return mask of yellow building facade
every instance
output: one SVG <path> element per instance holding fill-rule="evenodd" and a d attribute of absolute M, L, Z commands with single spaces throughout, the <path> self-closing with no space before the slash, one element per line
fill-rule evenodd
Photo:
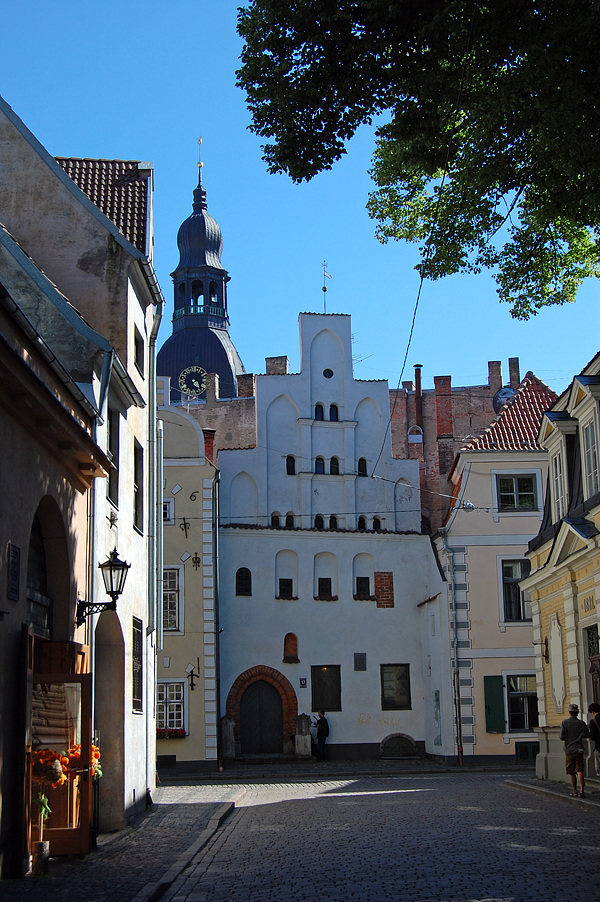
<path fill-rule="evenodd" d="M 568 715 L 568 704 L 577 703 L 585 719 L 590 702 L 600 702 L 600 656 L 598 632 L 598 599 L 600 595 L 600 505 L 597 440 L 599 427 L 598 404 L 600 397 L 600 353 L 587 366 L 543 417 L 539 437 L 549 456 L 549 482 L 542 525 L 539 535 L 530 542 L 528 556 L 531 563 L 531 574 L 520 586 L 531 600 L 536 654 L 536 677 L 539 706 L 539 728 L 540 751 L 536 765 L 537 776 L 548 779 L 566 779 L 563 747 L 558 737 L 561 723 Z M 589 756 L 589 774 L 593 775 L 593 756 Z"/>

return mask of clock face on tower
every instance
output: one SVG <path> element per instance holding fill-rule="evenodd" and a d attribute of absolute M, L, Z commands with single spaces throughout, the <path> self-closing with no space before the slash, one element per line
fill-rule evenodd
<path fill-rule="evenodd" d="M 181 371 L 179 378 L 179 387 L 182 392 L 193 397 L 198 397 L 203 394 L 206 388 L 206 381 L 207 373 L 201 366 L 190 366 Z"/>

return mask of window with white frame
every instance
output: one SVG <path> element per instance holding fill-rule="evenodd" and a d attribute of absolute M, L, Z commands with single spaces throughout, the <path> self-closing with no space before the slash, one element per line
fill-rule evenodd
<path fill-rule="evenodd" d="M 586 495 L 588 498 L 597 493 L 599 488 L 598 475 L 597 453 L 595 429 L 595 422 L 592 420 L 582 428 L 583 435 L 584 455 L 585 467 Z"/>
<path fill-rule="evenodd" d="M 532 621 L 531 602 L 525 599 L 518 583 L 530 574 L 530 562 L 526 559 L 518 559 L 516 560 L 502 560 L 501 564 L 502 572 L 502 585 L 504 620 L 508 622 Z"/>
<path fill-rule="evenodd" d="M 169 499 L 164 499 L 162 503 L 163 509 L 163 525 L 174 525 L 174 507 L 175 501 L 174 497 Z"/>
<path fill-rule="evenodd" d="M 157 685 L 157 699 L 156 720 L 158 729 L 186 729 L 185 718 L 185 681 L 159 681 Z"/>
<path fill-rule="evenodd" d="M 562 519 L 565 515 L 566 509 L 566 504 L 563 468 L 562 455 L 559 453 L 552 458 L 551 465 L 552 481 L 555 521 Z"/>
<path fill-rule="evenodd" d="M 182 631 L 182 568 L 178 567 L 167 567 L 163 569 L 163 631 Z"/>
<path fill-rule="evenodd" d="M 502 512 L 521 511 L 532 511 L 538 509 L 535 474 L 509 475 L 496 475 L 497 482 L 497 494 L 498 510 Z"/>
<path fill-rule="evenodd" d="M 522 732 L 531 731 L 538 726 L 538 704 L 536 682 L 536 677 L 533 673 L 525 675 L 507 675 L 506 681 L 508 716 L 508 726 L 509 732 Z"/>

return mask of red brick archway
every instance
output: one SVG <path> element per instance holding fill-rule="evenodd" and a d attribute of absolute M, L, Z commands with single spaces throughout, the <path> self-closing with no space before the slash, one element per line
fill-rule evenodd
<path fill-rule="evenodd" d="M 234 682 L 228 694 L 226 705 L 226 715 L 234 718 L 235 723 L 234 728 L 235 739 L 240 742 L 240 702 L 243 694 L 250 685 L 258 680 L 263 680 L 275 687 L 281 696 L 283 707 L 283 737 L 284 741 L 292 739 L 296 732 L 296 718 L 298 711 L 297 697 L 291 684 L 285 676 L 275 669 L 264 665 L 257 665 L 239 675 Z"/>

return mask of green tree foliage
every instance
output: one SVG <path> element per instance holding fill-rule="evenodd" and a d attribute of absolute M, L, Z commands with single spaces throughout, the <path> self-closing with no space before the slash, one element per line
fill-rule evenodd
<path fill-rule="evenodd" d="M 371 174 L 377 187 L 367 202 L 380 240 L 403 239 L 421 243 L 420 275 L 433 279 L 461 271 L 494 270 L 500 299 L 511 303 L 514 317 L 525 319 L 546 305 L 572 302 L 584 277 L 600 275 L 600 116 L 598 112 L 600 7 L 598 0 L 453 0 L 253 0 L 239 14 L 239 31 L 245 41 L 238 78 L 247 95 L 254 132 L 271 141 L 262 147 L 270 172 L 287 172 L 294 181 L 308 180 L 337 161 L 357 128 L 383 113 L 383 124 L 378 127 Z"/>

